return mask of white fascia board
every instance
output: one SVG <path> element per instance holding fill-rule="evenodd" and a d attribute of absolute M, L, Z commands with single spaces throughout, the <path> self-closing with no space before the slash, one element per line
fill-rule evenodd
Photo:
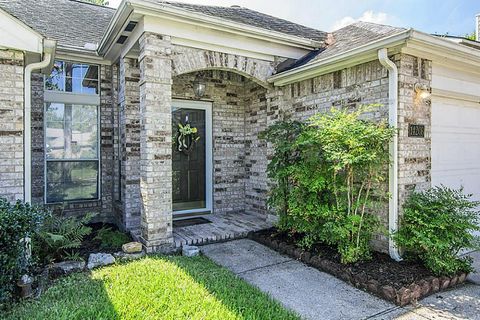
<path fill-rule="evenodd" d="M 320 59 L 314 62 L 273 76 L 268 79 L 268 82 L 272 83 L 276 86 L 282 86 L 314 77 L 352 66 L 378 59 L 377 55 L 377 51 L 382 48 L 394 48 L 405 44 L 410 35 L 413 30 L 409 29 L 399 33 L 358 47 L 324 59 Z"/>
<path fill-rule="evenodd" d="M 77 62 L 81 62 L 93 64 L 106 65 L 111 65 L 111 61 L 100 56 L 94 51 L 82 49 L 82 48 L 62 46 L 58 46 L 56 52 L 54 59 L 59 60 L 64 60 Z"/>
<path fill-rule="evenodd" d="M 229 20 L 191 11 L 184 9 L 172 7 L 167 4 L 147 2 L 142 0 L 132 0 L 128 2 L 133 6 L 135 12 L 147 15 L 158 15 L 163 18 L 175 19 L 184 23 L 211 28 L 218 30 L 236 34 L 243 36 L 255 38 L 271 42 L 278 43 L 311 50 L 322 46 L 322 42 L 296 36 L 290 35 L 276 31 L 268 30 Z"/>
<path fill-rule="evenodd" d="M 406 46 L 401 50 L 403 52 L 431 60 L 437 62 L 446 63 L 457 66 L 457 68 L 471 69 L 473 67 L 480 67 L 480 50 L 473 48 L 444 39 L 417 31 L 414 31 Z"/>
<path fill-rule="evenodd" d="M 106 31 L 103 36 L 101 40 L 97 50 L 100 55 L 106 55 L 111 49 L 117 39 L 124 29 L 125 25 L 128 21 L 131 14 L 133 10 L 131 6 L 130 1 L 123 0 L 120 4 L 115 13 L 113 17 L 110 21 Z"/>
<path fill-rule="evenodd" d="M 194 26 L 178 21 L 169 19 L 169 15 L 162 18 L 156 16 L 144 16 L 144 30 L 153 33 L 169 35 L 175 39 L 173 41 L 180 45 L 184 45 L 197 48 L 247 56 L 247 57 L 260 58 L 271 62 L 275 56 L 287 57 L 297 59 L 307 54 L 311 50 L 288 46 L 277 43 L 267 42 L 263 40 L 252 38 L 200 26 Z"/>
<path fill-rule="evenodd" d="M 6 12 L 0 9 L 0 48 L 12 49 L 39 54 L 43 54 L 43 36 L 22 22 Z"/>
<path fill-rule="evenodd" d="M 184 31 L 182 36 L 177 35 L 180 32 L 168 33 L 162 33 L 185 41 L 193 41 L 209 43 L 204 41 L 199 41 L 200 29 L 203 31 L 208 30 L 224 34 L 223 39 L 227 35 L 231 38 L 236 37 L 237 44 L 232 48 L 236 48 L 240 40 L 240 44 L 249 40 L 257 43 L 255 51 L 257 55 L 271 55 L 282 56 L 282 52 L 286 52 L 284 57 L 292 57 L 297 58 L 308 51 L 322 46 L 322 42 L 295 36 L 288 35 L 277 31 L 272 31 L 202 14 L 182 9 L 174 8 L 166 4 L 146 2 L 141 0 L 132 0 L 128 1 L 122 1 L 110 23 L 105 34 L 100 43 L 98 51 L 101 54 L 106 54 L 110 55 L 109 51 L 114 51 L 115 41 L 123 31 L 124 27 L 133 16 L 144 16 L 145 19 L 150 18 L 154 18 L 159 23 L 164 23 L 170 25 L 163 28 L 171 30 L 170 26 L 174 24 L 183 26 Z M 228 43 L 224 44 L 219 43 L 219 38 L 214 45 L 228 47 Z M 188 33 L 184 32 L 186 28 L 190 29 Z M 147 30 L 153 32 L 159 28 L 152 30 Z M 275 50 L 277 54 L 272 54 Z M 111 54 L 114 56 L 119 54 Z"/>

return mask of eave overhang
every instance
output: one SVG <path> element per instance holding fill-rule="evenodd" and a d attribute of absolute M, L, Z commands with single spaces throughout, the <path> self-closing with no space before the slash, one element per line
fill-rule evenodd
<path fill-rule="evenodd" d="M 238 23 L 225 19 L 210 16 L 205 14 L 193 12 L 189 10 L 173 7 L 167 4 L 149 2 L 141 0 L 128 0 L 121 3 L 110 23 L 105 34 L 100 43 L 98 50 L 99 55 L 106 56 L 112 49 L 128 23 L 131 19 L 140 20 L 142 16 L 152 16 L 167 21 L 178 22 L 196 28 L 200 27 L 228 33 L 236 36 L 240 36 L 305 50 L 312 50 L 324 46 L 323 42 L 285 34 L 280 32 L 267 30 L 262 28 L 247 25 L 247 24 Z"/>
<path fill-rule="evenodd" d="M 401 52 L 425 58 L 434 61 L 442 61 L 466 67 L 480 67 L 480 50 L 468 46 L 411 29 L 399 33 L 338 54 L 324 59 L 320 59 L 314 62 L 270 77 L 267 81 L 277 86 L 282 86 L 311 78 L 377 59 L 377 51 L 383 48 L 387 48 L 390 54 Z"/>

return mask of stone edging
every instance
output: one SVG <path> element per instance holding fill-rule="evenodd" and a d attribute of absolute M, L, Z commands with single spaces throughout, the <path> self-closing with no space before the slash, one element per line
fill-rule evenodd
<path fill-rule="evenodd" d="M 466 280 L 467 274 L 463 273 L 452 277 L 436 277 L 432 276 L 414 283 L 407 287 L 396 289 L 388 285 L 381 286 L 376 280 L 367 278 L 364 274 L 353 274 L 347 270 L 337 262 L 322 258 L 300 248 L 288 243 L 270 239 L 268 236 L 258 234 L 254 232 L 249 232 L 248 238 L 260 243 L 274 250 L 292 257 L 305 263 L 319 270 L 330 274 L 346 282 L 355 287 L 386 300 L 395 303 L 396 305 L 403 306 L 417 301 L 425 297 L 462 283 Z"/>

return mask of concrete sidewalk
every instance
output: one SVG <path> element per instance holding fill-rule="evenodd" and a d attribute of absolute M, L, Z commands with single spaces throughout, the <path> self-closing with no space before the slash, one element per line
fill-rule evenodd
<path fill-rule="evenodd" d="M 217 263 L 231 270 L 240 277 L 269 294 L 288 308 L 296 312 L 304 319 L 400 319 L 404 320 L 409 319 L 480 319 L 480 285 L 468 284 L 447 292 L 432 296 L 421 301 L 421 306 L 401 308 L 353 287 L 330 275 L 319 271 L 289 257 L 280 254 L 262 245 L 247 239 L 228 242 L 212 244 L 200 247 L 202 252 Z"/>

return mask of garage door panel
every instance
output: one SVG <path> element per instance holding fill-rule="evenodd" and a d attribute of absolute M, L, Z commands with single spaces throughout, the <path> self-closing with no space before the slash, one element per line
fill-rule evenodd
<path fill-rule="evenodd" d="M 432 185 L 438 185 L 442 184 L 454 188 L 464 187 L 465 192 L 473 194 L 475 199 L 480 200 L 480 105 L 474 102 L 449 99 L 444 97 L 432 96 Z"/>

